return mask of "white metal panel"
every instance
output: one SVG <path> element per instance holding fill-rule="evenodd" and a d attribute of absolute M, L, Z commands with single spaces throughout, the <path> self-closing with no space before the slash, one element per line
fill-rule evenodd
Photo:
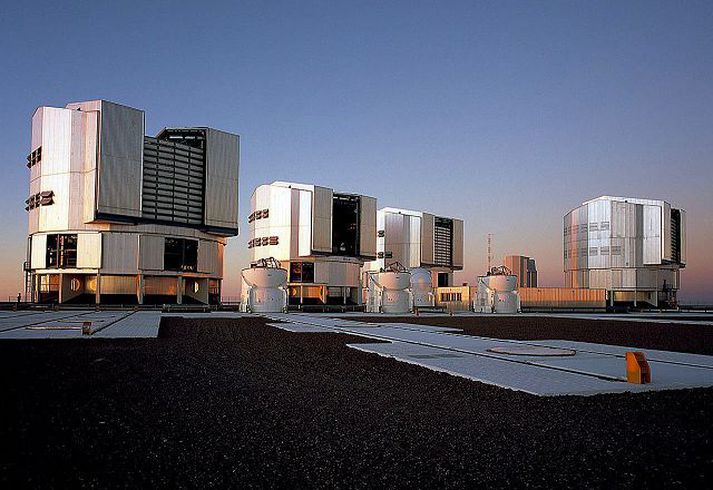
<path fill-rule="evenodd" d="M 314 186 L 312 206 L 312 225 L 311 250 L 315 252 L 332 253 L 332 223 L 333 193 L 333 189 L 318 186 Z"/>
<path fill-rule="evenodd" d="M 336 286 L 359 287 L 359 281 L 360 265 L 356 263 L 336 261 L 315 260 L 315 283 L 327 284 L 330 286 Z"/>
<path fill-rule="evenodd" d="M 408 238 L 409 250 L 408 264 L 403 264 L 410 268 L 420 267 L 422 262 L 421 257 L 421 228 L 422 216 L 420 212 L 418 216 L 409 216 L 409 234 Z"/>
<path fill-rule="evenodd" d="M 141 216 L 141 185 L 143 158 L 144 124 L 144 111 L 102 100 L 101 107 L 99 176 L 97 194 L 97 210 L 101 213 L 135 217 Z"/>
<path fill-rule="evenodd" d="M 139 240 L 139 268 L 142 270 L 164 270 L 164 260 L 165 238 L 164 236 L 156 235 L 141 235 Z"/>
<path fill-rule="evenodd" d="M 210 226 L 214 226 L 237 229 L 238 225 L 238 193 L 239 185 L 238 181 L 240 152 L 239 147 L 239 136 L 214 129 L 208 127 L 206 131 L 207 137 L 206 160 L 205 205 L 205 223 Z"/>
<path fill-rule="evenodd" d="M 313 201 L 311 192 L 294 189 L 290 191 L 293 201 L 298 203 L 296 204 L 297 212 L 293 219 L 292 227 L 297 226 L 297 234 L 292 228 L 290 236 L 291 241 L 296 243 L 297 255 L 301 257 L 312 255 L 312 211 Z M 292 239 L 296 236 L 296 240 Z"/>
<path fill-rule="evenodd" d="M 377 202 L 375 198 L 364 196 L 360 196 L 360 256 L 364 258 L 371 259 L 376 258 L 376 216 Z"/>
<path fill-rule="evenodd" d="M 78 233 L 77 240 L 77 268 L 88 268 L 97 269 L 101 268 L 102 248 L 102 233 Z"/>
<path fill-rule="evenodd" d="M 47 241 L 47 236 L 44 234 L 34 234 L 31 238 L 31 269 L 41 269 L 46 267 Z"/>
<path fill-rule="evenodd" d="M 201 240 L 200 239 L 198 251 L 198 271 L 212 274 L 221 273 L 222 271 L 218 269 L 218 243 L 213 241 Z"/>
<path fill-rule="evenodd" d="M 139 235 L 135 233 L 105 233 L 103 238 L 102 251 L 102 267 L 101 272 L 104 274 L 136 274 L 138 271 L 138 261 Z"/>
<path fill-rule="evenodd" d="M 84 122 L 82 138 L 85 146 L 83 151 L 82 196 L 82 214 L 81 221 L 85 224 L 95 220 L 95 214 L 97 171 L 99 116 L 97 112 L 83 112 Z"/>
<path fill-rule="evenodd" d="M 660 264 L 662 260 L 663 243 L 662 240 L 662 216 L 663 212 L 661 206 L 643 205 L 643 264 L 647 265 Z"/>
<path fill-rule="evenodd" d="M 672 252 L 672 241 L 671 218 L 671 207 L 668 203 L 664 203 L 662 210 L 662 229 L 663 249 L 662 260 L 673 261 Z"/>

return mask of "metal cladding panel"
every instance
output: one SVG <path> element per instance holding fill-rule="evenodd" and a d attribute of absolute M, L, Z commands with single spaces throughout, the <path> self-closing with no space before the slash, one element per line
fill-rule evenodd
<path fill-rule="evenodd" d="M 652 265 L 661 264 L 663 247 L 662 234 L 662 207 L 651 205 L 643 205 L 643 265 Z"/>
<path fill-rule="evenodd" d="M 97 212 L 132 217 L 141 217 L 141 188 L 143 157 L 144 125 L 144 112 L 139 110 L 105 101 L 101 101 L 100 154 L 97 196 Z"/>
<path fill-rule="evenodd" d="M 408 216 L 409 226 L 409 237 L 408 235 L 409 253 L 408 264 L 404 263 L 407 267 L 420 267 L 422 262 L 421 259 L 421 226 L 422 218 L 419 216 Z"/>
<path fill-rule="evenodd" d="M 209 226 L 216 226 L 238 230 L 238 226 L 239 152 L 239 136 L 210 128 L 205 131 L 207 135 L 206 148 L 205 219 L 205 224 Z"/>
<path fill-rule="evenodd" d="M 384 258 L 379 259 L 379 267 L 382 267 L 391 262 L 397 261 L 409 268 L 410 248 L 409 238 L 410 234 L 410 217 L 398 213 L 386 212 L 382 218 L 383 223 L 382 228 L 384 231 L 384 237 L 380 239 L 383 245 L 381 251 L 385 252 Z M 387 252 L 391 257 L 386 257 Z"/>
<path fill-rule="evenodd" d="M 41 134 L 42 160 L 32 168 L 32 179 L 30 185 L 31 192 L 54 191 L 53 205 L 37 207 L 29 212 L 30 231 L 44 231 L 65 230 L 70 227 L 69 217 L 71 208 L 70 203 L 71 194 L 70 184 L 72 153 L 72 110 L 46 107 L 42 112 Z"/>
<path fill-rule="evenodd" d="M 297 256 L 302 257 L 312 255 L 312 193 L 305 191 L 294 189 L 291 190 L 292 208 L 292 222 L 289 235 L 290 251 L 290 256 Z M 295 227 L 297 228 L 296 234 Z"/>
<path fill-rule="evenodd" d="M 198 251 L 198 271 L 201 272 L 213 274 L 219 274 L 223 272 L 219 268 L 218 252 L 219 246 L 218 242 L 204 240 L 200 240 Z"/>
<path fill-rule="evenodd" d="M 686 211 L 679 208 L 680 216 L 680 259 L 681 263 L 684 267 L 687 262 L 687 251 L 686 226 L 687 228 L 686 219 Z"/>
<path fill-rule="evenodd" d="M 610 243 L 611 231 L 609 226 L 611 218 L 611 205 L 610 201 L 602 200 L 596 200 L 587 204 L 588 223 L 587 238 L 589 250 L 588 265 L 589 268 L 605 268 L 609 267 L 609 253 L 604 254 L 600 252 L 603 250 L 608 250 Z"/>
<path fill-rule="evenodd" d="M 453 269 L 463 269 L 464 231 L 464 224 L 463 220 L 457 219 L 453 219 Z"/>
<path fill-rule="evenodd" d="M 606 308 L 606 291 L 602 290 L 592 289 L 562 288 L 541 288 L 532 287 L 519 289 L 518 293 L 520 297 L 522 307 L 549 308 Z"/>
<path fill-rule="evenodd" d="M 431 266 L 435 265 L 434 258 L 434 238 L 435 216 L 428 213 L 423 213 L 422 217 L 421 226 L 421 265 L 427 266 Z"/>
<path fill-rule="evenodd" d="M 77 268 L 88 268 L 97 269 L 101 268 L 102 248 L 102 233 L 79 233 L 77 237 Z"/>
<path fill-rule="evenodd" d="M 158 235 L 140 235 L 139 242 L 139 268 L 142 270 L 164 270 L 164 259 L 165 237 Z"/>
<path fill-rule="evenodd" d="M 588 212 L 588 205 L 583 205 L 573 210 L 564 217 L 564 259 L 565 271 L 580 270 L 588 268 L 589 252 L 589 244 L 588 239 L 589 235 L 588 226 L 589 221 Z M 576 284 L 568 287 L 578 287 Z"/>
<path fill-rule="evenodd" d="M 376 259 L 376 218 L 377 202 L 375 198 L 364 196 L 360 196 L 360 239 L 359 237 L 360 257 L 367 259 Z"/>
<path fill-rule="evenodd" d="M 326 284 L 330 286 L 334 286 L 359 287 L 360 265 L 346 262 L 339 262 L 315 260 L 315 283 L 320 284 Z"/>
<path fill-rule="evenodd" d="M 329 188 L 314 186 L 312 198 L 312 225 L 311 248 L 312 252 L 323 253 L 332 253 L 332 220 L 333 198 L 333 190 Z"/>
<path fill-rule="evenodd" d="M 31 263 L 30 265 L 32 269 L 41 269 L 46 267 L 47 243 L 47 236 L 43 234 L 36 234 L 31 236 Z"/>
<path fill-rule="evenodd" d="M 599 270 L 595 269 L 596 270 L 590 270 L 588 274 L 588 283 L 587 287 L 594 289 L 611 289 L 612 285 L 612 273 L 610 269 Z"/>
<path fill-rule="evenodd" d="M 570 270 L 565 272 L 565 287 L 570 288 L 589 288 L 589 272 L 585 270 Z"/>
<path fill-rule="evenodd" d="M 251 213 L 254 218 L 249 224 L 249 235 L 251 240 L 254 240 L 261 245 L 250 248 L 253 261 L 263 258 L 273 257 L 281 261 L 285 261 L 291 258 L 291 253 L 293 229 L 293 216 L 296 206 L 293 202 L 293 193 L 291 189 L 270 185 L 261 185 L 254 191 L 251 201 Z M 256 240 L 267 237 L 277 237 L 278 243 L 274 245 L 264 245 Z M 267 216 L 258 218 L 254 217 L 259 210 L 261 215 L 267 210 Z"/>
<path fill-rule="evenodd" d="M 138 270 L 139 235 L 134 233 L 104 233 L 102 251 L 102 266 L 101 273 L 112 274 L 136 274 Z"/>
<path fill-rule="evenodd" d="M 664 203 L 662 210 L 662 220 L 663 228 L 662 226 L 663 249 L 662 259 L 668 261 L 673 261 L 673 248 L 671 222 L 671 208 L 668 203 Z"/>

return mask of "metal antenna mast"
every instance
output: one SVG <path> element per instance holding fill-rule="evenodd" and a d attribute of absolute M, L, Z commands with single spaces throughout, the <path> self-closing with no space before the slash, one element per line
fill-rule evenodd
<path fill-rule="evenodd" d="M 491 247 L 492 237 L 492 233 L 488 233 L 487 238 L 487 273 L 490 273 L 491 269 L 492 261 L 492 252 Z"/>

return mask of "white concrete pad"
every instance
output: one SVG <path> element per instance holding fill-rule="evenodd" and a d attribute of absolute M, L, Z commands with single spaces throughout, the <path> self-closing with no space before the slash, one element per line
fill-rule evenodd
<path fill-rule="evenodd" d="M 297 332 L 329 331 L 350 334 L 391 343 L 349 345 L 358 350 L 375 353 L 436 370 L 512 389 L 540 395 L 594 394 L 601 393 L 632 392 L 713 386 L 713 357 L 642 349 L 647 355 L 652 371 L 652 384 L 636 385 L 626 383 L 626 365 L 624 355 L 630 348 L 598 344 L 560 341 L 526 341 L 504 340 L 460 334 L 423 325 L 382 323 L 357 326 L 359 322 L 347 321 L 344 317 L 328 319 L 323 316 L 297 315 L 281 315 L 280 320 L 284 322 L 275 326 Z M 488 351 L 504 347 L 541 348 L 574 350 L 576 354 L 559 356 L 519 355 Z"/>
<path fill-rule="evenodd" d="M 157 311 L 139 311 L 126 315 L 119 319 L 114 323 L 90 336 L 94 338 L 153 338 L 157 337 L 162 314 Z"/>

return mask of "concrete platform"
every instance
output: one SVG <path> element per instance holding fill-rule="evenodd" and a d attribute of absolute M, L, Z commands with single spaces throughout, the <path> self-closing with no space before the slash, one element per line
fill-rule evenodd
<path fill-rule="evenodd" d="M 78 309 L 77 310 L 0 312 L 0 340 L 7 339 L 106 338 L 157 338 L 161 318 L 168 317 L 231 319 L 245 317 L 247 313 L 231 312 L 192 313 L 186 312 L 163 313 L 159 311 L 143 311 Z M 91 322 L 91 335 L 83 335 L 81 329 L 84 322 Z"/>
<path fill-rule="evenodd" d="M 389 343 L 354 344 L 349 347 L 362 351 L 376 354 L 489 384 L 542 396 L 567 395 L 590 395 L 602 393 L 637 392 L 713 386 L 713 356 L 630 348 L 600 344 L 556 340 L 546 341 L 525 341 L 503 340 L 460 334 L 451 329 L 421 325 L 393 323 L 376 324 L 355 322 L 342 317 L 337 318 L 303 315 L 275 315 L 270 318 L 286 323 L 274 323 L 276 327 L 295 332 L 325 332 L 346 333 Z M 652 383 L 643 386 L 626 383 L 625 351 L 640 350 L 646 354 L 652 371 Z M 560 356 L 514 355 L 489 350 L 528 347 L 562 349 L 575 352 Z"/>

